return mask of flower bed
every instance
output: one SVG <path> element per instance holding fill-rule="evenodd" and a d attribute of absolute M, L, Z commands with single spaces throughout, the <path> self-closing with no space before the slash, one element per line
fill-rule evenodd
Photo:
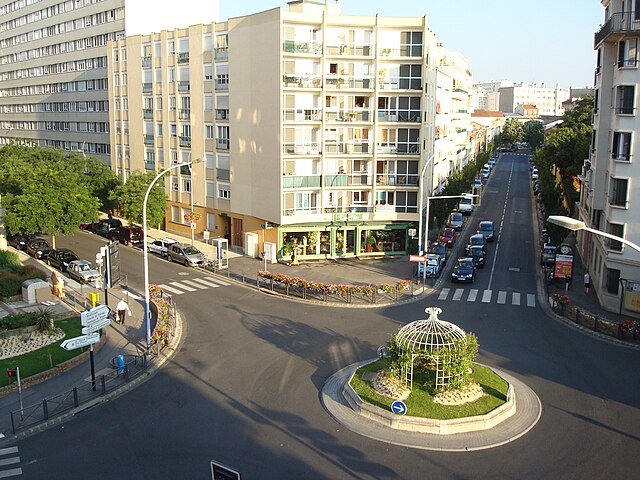
<path fill-rule="evenodd" d="M 157 308 L 157 319 L 155 327 L 151 335 L 151 343 L 160 345 L 162 347 L 168 345 L 172 335 L 173 325 L 173 308 L 168 300 L 163 295 L 162 289 L 157 285 L 150 285 L 149 290 L 151 299 Z"/>

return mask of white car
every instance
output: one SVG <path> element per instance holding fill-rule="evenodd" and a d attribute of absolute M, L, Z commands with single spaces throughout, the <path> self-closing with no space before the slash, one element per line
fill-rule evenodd
<path fill-rule="evenodd" d="M 163 257 L 167 256 L 168 249 L 170 245 L 177 243 L 177 240 L 170 238 L 162 238 L 154 241 L 148 245 L 148 252 L 155 253 Z"/>
<path fill-rule="evenodd" d="M 538 180 L 539 176 L 539 173 L 537 169 L 535 168 L 534 168 L 531 173 L 531 179 L 534 180 Z"/>

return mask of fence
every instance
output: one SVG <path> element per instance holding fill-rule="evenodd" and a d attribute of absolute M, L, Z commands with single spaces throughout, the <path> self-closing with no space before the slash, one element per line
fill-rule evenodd
<path fill-rule="evenodd" d="M 579 325 L 599 333 L 620 339 L 631 341 L 638 341 L 636 337 L 625 335 L 619 323 L 599 316 L 573 305 L 569 304 L 560 305 L 554 302 L 553 307 L 554 311 Z"/>
<path fill-rule="evenodd" d="M 91 382 L 76 387 L 52 397 L 43 399 L 41 402 L 10 412 L 12 428 L 14 434 L 38 424 L 57 417 L 83 404 L 114 391 L 123 384 L 134 379 L 147 370 L 147 355 L 126 355 L 122 357 L 124 361 L 118 364 L 117 357 L 112 360 L 112 372 L 97 377 L 95 389 Z"/>

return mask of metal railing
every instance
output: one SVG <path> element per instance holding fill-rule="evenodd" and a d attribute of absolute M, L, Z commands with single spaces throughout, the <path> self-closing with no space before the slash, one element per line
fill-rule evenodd
<path fill-rule="evenodd" d="M 635 12 L 632 11 L 628 12 L 621 12 L 613 14 L 594 36 L 594 48 L 597 48 L 600 43 L 608 36 L 613 33 L 632 32 L 640 32 L 640 20 L 635 18 Z"/>

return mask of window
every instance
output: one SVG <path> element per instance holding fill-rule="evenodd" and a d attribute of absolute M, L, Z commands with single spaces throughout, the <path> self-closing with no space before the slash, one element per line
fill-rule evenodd
<path fill-rule="evenodd" d="M 215 182 L 213 181 L 207 180 L 206 183 L 206 196 L 209 198 L 215 198 Z"/>
<path fill-rule="evenodd" d="M 179 186 L 178 177 L 176 176 L 171 176 L 171 190 L 174 191 L 179 191 Z"/>
<path fill-rule="evenodd" d="M 606 284 L 607 292 L 610 294 L 618 295 L 619 291 L 620 270 L 616 269 L 611 269 L 607 268 L 606 275 Z"/>
<path fill-rule="evenodd" d="M 622 224 L 609 223 L 609 233 L 620 238 L 624 238 L 624 225 Z M 608 245 L 607 245 L 609 249 L 620 253 L 623 249 L 623 243 L 617 240 L 607 239 Z"/>
<path fill-rule="evenodd" d="M 422 32 L 416 31 L 414 32 L 401 32 L 400 56 L 422 56 Z"/>
<path fill-rule="evenodd" d="M 187 225 L 191 224 L 185 218 L 185 216 L 191 212 L 190 208 L 182 208 L 181 214 L 182 212 L 181 219 L 181 223 Z"/>
<path fill-rule="evenodd" d="M 215 230 L 217 229 L 216 222 L 216 214 L 208 213 L 206 215 L 206 229 L 209 230 Z"/>
<path fill-rule="evenodd" d="M 169 41 L 168 44 L 168 54 L 171 55 L 175 54 L 175 42 L 173 41 Z"/>
<path fill-rule="evenodd" d="M 218 187 L 218 198 L 225 199 L 230 199 L 230 185 L 226 184 L 219 184 Z"/>
<path fill-rule="evenodd" d="M 610 189 L 609 203 L 613 206 L 623 207 L 627 208 L 628 179 L 611 178 Z"/>
<path fill-rule="evenodd" d="M 617 86 L 616 89 L 616 113 L 618 114 L 633 115 L 635 110 L 635 86 Z"/>
<path fill-rule="evenodd" d="M 416 89 L 418 90 L 422 88 L 422 81 L 421 79 L 422 67 L 419 63 L 414 65 L 400 65 L 399 88 L 402 89 Z"/>
<path fill-rule="evenodd" d="M 617 160 L 628 161 L 630 160 L 631 148 L 631 132 L 614 132 L 613 137 L 612 158 Z"/>
<path fill-rule="evenodd" d="M 205 125 L 206 137 L 204 138 L 209 139 L 215 139 L 215 133 L 214 126 L 212 125 Z"/>
<path fill-rule="evenodd" d="M 316 203 L 317 197 L 316 193 L 304 192 L 295 193 L 294 202 L 295 210 L 300 211 L 307 211 L 312 210 L 316 208 Z"/>
<path fill-rule="evenodd" d="M 632 38 L 626 40 L 620 41 L 618 45 L 618 62 L 617 64 L 618 68 L 633 67 L 637 67 L 637 44 L 638 40 L 636 38 Z"/>
<path fill-rule="evenodd" d="M 595 89 L 594 92 L 594 114 L 598 114 L 599 104 L 599 89 Z"/>
<path fill-rule="evenodd" d="M 171 124 L 170 125 L 170 132 L 172 137 L 176 137 L 177 135 L 177 125 L 173 123 Z"/>
<path fill-rule="evenodd" d="M 191 193 L 191 179 L 189 178 L 182 178 L 182 187 L 181 191 L 184 193 Z"/>
<path fill-rule="evenodd" d="M 171 209 L 171 218 L 172 222 L 180 223 L 180 212 L 179 207 L 175 206 L 172 206 Z"/>
<path fill-rule="evenodd" d="M 368 202 L 368 192 L 366 191 L 355 191 L 357 192 L 353 192 L 353 204 L 365 204 L 365 206 Z"/>
<path fill-rule="evenodd" d="M 163 125 L 162 123 L 158 123 L 157 125 L 156 123 L 156 134 L 158 137 L 162 137 L 163 135 Z"/>

